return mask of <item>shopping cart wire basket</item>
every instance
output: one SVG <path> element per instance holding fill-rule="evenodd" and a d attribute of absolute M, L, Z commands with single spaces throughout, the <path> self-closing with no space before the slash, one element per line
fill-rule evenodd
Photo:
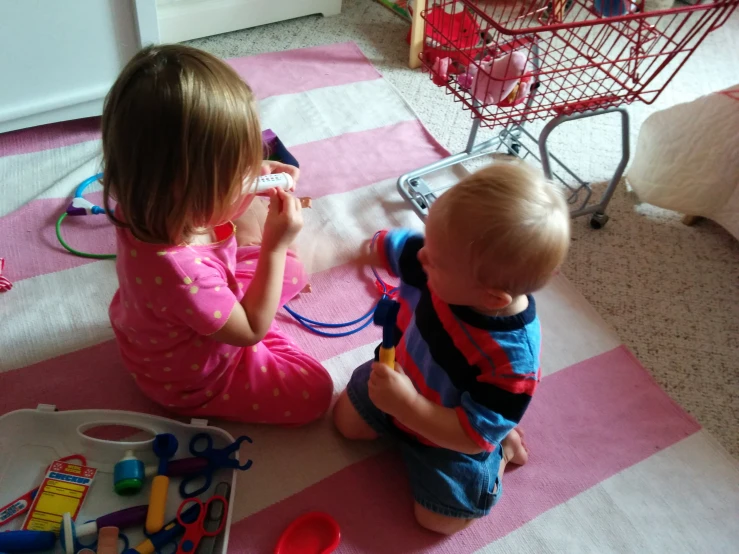
<path fill-rule="evenodd" d="M 434 83 L 443 87 L 473 115 L 473 125 L 465 151 L 400 177 L 399 190 L 422 218 L 426 216 L 429 205 L 441 191 L 431 189 L 423 175 L 501 149 L 510 154 L 539 160 L 546 176 L 568 187 L 573 217 L 590 214 L 592 227 L 599 228 L 607 222 L 606 208 L 629 160 L 629 118 L 624 106 L 634 102 L 653 103 L 708 34 L 725 23 L 739 4 L 739 0 L 700 0 L 696 5 L 681 4 L 667 10 L 645 11 L 644 0 L 429 0 L 422 15 L 425 27 L 421 61 Z M 601 198 L 593 203 L 591 187 L 547 150 L 546 142 L 550 133 L 563 122 L 614 112 L 621 115 L 622 158 Z M 495 138 L 476 145 L 476 137 L 480 126 L 502 129 Z M 536 120 L 549 120 L 538 138 L 524 129 L 524 123 Z"/>

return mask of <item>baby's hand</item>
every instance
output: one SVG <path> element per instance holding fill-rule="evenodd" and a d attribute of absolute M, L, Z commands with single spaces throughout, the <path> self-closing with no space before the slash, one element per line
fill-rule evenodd
<path fill-rule="evenodd" d="M 294 241 L 303 226 L 302 206 L 299 199 L 280 189 L 274 189 L 270 194 L 269 211 L 265 223 L 263 236 L 262 247 L 270 251 L 282 249 L 286 250 Z"/>
<path fill-rule="evenodd" d="M 373 364 L 368 386 L 370 398 L 377 408 L 401 420 L 416 400 L 418 393 L 410 380 L 405 374 L 400 366 L 396 365 L 396 370 L 392 370 L 389 366 L 377 362 Z"/>
<path fill-rule="evenodd" d="M 373 266 L 377 268 L 382 267 L 382 261 L 376 249 L 377 248 L 372 248 L 372 239 L 366 239 L 361 245 L 359 251 L 351 260 L 352 263 L 360 267 Z"/>

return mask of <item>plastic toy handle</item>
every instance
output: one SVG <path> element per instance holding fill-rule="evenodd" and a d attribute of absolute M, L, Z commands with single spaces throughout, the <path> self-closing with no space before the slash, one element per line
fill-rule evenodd
<path fill-rule="evenodd" d="M 153 478 L 145 527 L 148 534 L 153 534 L 158 532 L 163 528 L 165 521 L 165 514 L 167 499 L 167 494 L 169 483 L 169 477 L 162 475 L 158 475 Z"/>
<path fill-rule="evenodd" d="M 202 530 L 204 537 L 214 537 L 220 534 L 225 525 L 227 517 L 224 517 L 228 510 L 228 502 L 226 498 L 215 493 L 207 502 L 203 509 L 207 509 L 206 518 L 210 517 L 211 513 L 216 514 L 214 518 L 218 523 L 217 529 L 208 529 L 204 524 Z M 216 515 L 220 513 L 220 518 Z"/>
<path fill-rule="evenodd" d="M 162 530 L 148 538 L 134 548 L 124 550 L 123 554 L 153 554 L 158 550 L 173 541 L 184 532 L 184 527 L 175 520 L 168 523 Z M 196 503 L 180 516 L 187 523 L 193 522 L 198 517 L 200 508 Z"/>
<path fill-rule="evenodd" d="M 387 365 L 394 370 L 395 367 L 395 347 L 389 348 L 381 347 L 379 353 L 379 359 L 380 363 Z"/>
<path fill-rule="evenodd" d="M 41 531 L 18 530 L 14 531 L 0 532 L 0 551 L 9 552 L 37 552 L 47 550 L 53 548 L 56 541 L 56 536 L 54 532 Z"/>
<path fill-rule="evenodd" d="M 184 458 L 170 461 L 167 468 L 167 475 L 171 477 L 178 477 L 191 475 L 203 472 L 208 468 L 209 463 L 208 459 L 201 457 L 193 457 L 191 458 Z"/>
<path fill-rule="evenodd" d="M 96 521 L 98 528 L 115 527 L 122 529 L 139 526 L 147 520 L 148 505 L 140 505 L 115 512 L 99 517 Z"/>
<path fill-rule="evenodd" d="M 120 415 L 115 415 L 119 420 L 96 420 L 81 424 L 77 428 L 78 439 L 82 445 L 88 448 L 98 448 L 103 447 L 108 451 L 114 450 L 120 452 L 145 450 L 150 448 L 154 441 L 153 438 L 137 441 L 118 441 L 102 439 L 86 435 L 86 431 L 99 427 L 130 427 L 142 431 L 146 434 L 152 436 L 158 435 L 159 431 L 146 422 L 143 417 L 139 417 L 135 414 L 120 412 Z"/>

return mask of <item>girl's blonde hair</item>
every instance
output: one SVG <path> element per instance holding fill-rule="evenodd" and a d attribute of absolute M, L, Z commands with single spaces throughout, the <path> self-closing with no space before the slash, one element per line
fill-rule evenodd
<path fill-rule="evenodd" d="M 260 127 L 254 97 L 250 88 L 226 63 L 207 53 L 182 45 L 163 45 L 144 48 L 127 64 L 106 97 L 102 120 L 102 135 L 104 170 L 103 182 L 104 206 L 114 224 L 129 228 L 136 238 L 145 242 L 180 244 L 201 229 L 224 223 L 236 215 L 244 200 L 243 182 L 251 183 L 259 174 L 263 155 Z M 109 207 L 111 197 L 119 204 L 121 219 L 115 217 Z"/>
<path fill-rule="evenodd" d="M 570 243 L 570 217 L 566 202 L 558 189 L 538 170 L 523 162 L 502 162 L 486 167 L 465 178 L 443 195 L 433 204 L 432 211 L 444 218 L 450 238 L 471 263 L 473 275 L 483 286 L 499 289 L 513 295 L 532 293 L 544 286 L 564 260 Z"/>

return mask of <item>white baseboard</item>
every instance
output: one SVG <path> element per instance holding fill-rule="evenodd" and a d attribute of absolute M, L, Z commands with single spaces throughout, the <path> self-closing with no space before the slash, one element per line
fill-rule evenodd
<path fill-rule="evenodd" d="M 0 121 L 0 133 L 42 125 L 64 121 L 73 120 L 89 117 L 98 116 L 102 113 L 102 109 L 104 101 L 104 95 L 99 98 L 91 100 L 83 101 L 79 103 L 27 115 L 5 121 Z"/>
<path fill-rule="evenodd" d="M 0 108 L 0 133 L 50 123 L 101 115 L 105 97 L 113 82 L 91 85 L 82 84 L 74 89 L 55 94 L 50 94 L 40 99 L 36 98 L 29 100 L 20 99 L 4 108 Z"/>
<path fill-rule="evenodd" d="M 162 42 L 178 42 L 237 30 L 313 14 L 320 14 L 327 16 L 340 14 L 342 0 L 158 0 L 157 8 L 160 38 Z"/>

